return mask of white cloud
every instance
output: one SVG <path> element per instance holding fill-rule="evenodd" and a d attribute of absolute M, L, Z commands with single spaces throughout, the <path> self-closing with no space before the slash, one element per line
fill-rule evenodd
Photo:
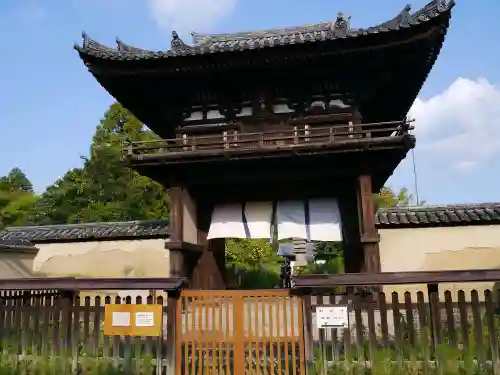
<path fill-rule="evenodd" d="M 150 0 L 150 6 L 152 14 L 159 27 L 171 30 L 175 30 L 182 34 L 188 33 L 192 31 L 203 32 L 211 31 L 221 20 L 232 12 L 236 4 L 236 0 Z"/>
<path fill-rule="evenodd" d="M 483 78 L 472 80 L 464 78 L 458 78 L 443 92 L 427 100 L 416 99 L 409 116 L 415 118 L 415 122 L 418 148 L 426 154 L 431 154 L 449 162 L 452 168 L 464 171 L 471 170 L 480 163 L 500 154 L 500 89 Z"/>

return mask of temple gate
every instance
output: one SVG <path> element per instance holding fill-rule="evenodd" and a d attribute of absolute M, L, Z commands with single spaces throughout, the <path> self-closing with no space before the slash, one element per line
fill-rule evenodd
<path fill-rule="evenodd" d="M 123 158 L 132 168 L 162 184 L 170 191 L 171 205 L 170 241 L 165 245 L 170 251 L 170 276 L 189 276 L 191 289 L 225 289 L 225 238 L 300 238 L 310 241 L 344 241 L 346 273 L 380 273 L 379 237 L 375 227 L 373 194 L 377 193 L 415 144 L 411 123 L 406 116 L 439 54 L 448 26 L 454 1 L 435 0 L 413 14 L 409 5 L 387 22 L 368 28 L 353 28 L 350 18 L 340 13 L 333 20 L 312 25 L 252 32 L 210 35 L 193 34 L 193 44 L 187 45 L 174 30 L 169 51 L 154 52 L 134 47 L 117 40 L 117 49 L 101 45 L 84 34 L 83 45 L 75 47 L 86 66 L 104 88 L 160 137 L 159 141 L 124 142 Z M 232 353 L 247 353 L 254 336 L 258 342 L 263 336 L 243 331 L 244 320 L 259 315 L 244 313 L 247 300 L 253 298 L 252 292 L 230 295 L 222 291 L 187 291 L 176 318 L 186 326 L 190 311 L 209 311 L 207 304 L 220 304 L 219 311 L 232 314 L 234 331 L 220 330 L 210 335 L 211 345 L 202 337 L 199 345 L 184 331 L 178 331 L 177 355 L 184 351 L 189 358 L 193 350 L 212 351 L 222 343 L 235 346 Z M 233 364 L 238 371 L 246 366 L 238 356 Z M 243 341 L 230 341 L 238 331 Z M 298 334 L 286 340 L 301 343 Z M 285 304 L 291 304 L 295 297 L 286 297 Z M 178 370 L 187 373 L 186 361 Z M 266 293 L 260 291 L 259 298 L 268 298 Z"/>

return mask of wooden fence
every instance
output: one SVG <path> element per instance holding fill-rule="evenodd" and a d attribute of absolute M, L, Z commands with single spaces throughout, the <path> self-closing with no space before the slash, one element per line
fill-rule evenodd
<path fill-rule="evenodd" d="M 121 373 L 166 374 L 169 368 L 168 351 L 169 344 L 173 338 L 167 334 L 173 330 L 164 329 L 162 337 L 110 337 L 104 335 L 104 310 L 106 304 L 161 304 L 163 308 L 163 320 L 168 325 L 173 326 L 173 315 L 169 314 L 168 301 L 161 296 L 134 297 L 105 296 L 105 292 L 98 291 L 116 289 L 126 293 L 120 286 L 125 286 L 132 290 L 153 290 L 166 291 L 174 301 L 184 279 L 102 279 L 102 283 L 97 279 L 71 279 L 46 279 L 0 280 L 0 285 L 10 286 L 16 289 L 0 291 L 0 349 L 2 355 L 7 355 L 12 364 L 13 358 L 20 362 L 28 362 L 32 363 L 48 359 L 57 361 L 59 367 L 54 371 L 58 374 L 62 371 L 83 374 L 87 359 L 92 360 L 96 371 L 97 361 Z M 78 292 L 92 290 L 97 296 L 80 299 Z M 36 289 L 22 290 L 26 283 Z M 50 290 L 42 289 L 45 284 Z"/>
<path fill-rule="evenodd" d="M 22 280 L 0 281 L 0 285 L 16 287 L 0 292 L 0 345 L 2 354 L 8 353 L 19 360 L 36 361 L 41 358 L 61 358 L 69 371 L 82 374 L 86 359 L 101 360 L 124 373 L 195 375 L 219 373 L 229 375 L 249 374 L 267 375 L 332 374 L 341 373 L 360 367 L 355 373 L 378 373 L 382 365 L 399 366 L 406 374 L 409 367 L 416 366 L 419 372 L 440 373 L 500 374 L 499 344 L 500 336 L 500 290 L 496 290 L 496 281 L 500 279 L 500 270 L 460 272 L 353 275 L 317 275 L 295 277 L 295 288 L 291 290 L 243 291 L 180 290 L 181 283 L 140 279 L 136 282 L 105 279 L 98 285 L 86 280 L 47 279 L 39 284 Z M 163 337 L 106 337 L 103 333 L 104 305 L 115 303 L 162 304 L 164 317 Z M 347 327 L 318 329 L 316 325 L 316 310 L 319 305 L 347 306 L 349 319 Z M 79 298 L 78 290 L 118 289 L 121 284 L 133 290 L 166 290 L 169 298 L 105 296 Z M 439 284 L 454 281 L 462 283 L 489 281 L 492 289 L 439 290 Z M 387 285 L 398 285 L 397 290 L 411 290 L 411 292 L 391 293 Z M 37 286 L 32 290 L 23 290 L 26 284 Z M 69 289 L 65 284 L 73 284 L 74 290 Z M 415 290 L 423 284 L 423 290 Z"/>
<path fill-rule="evenodd" d="M 143 338 L 123 339 L 119 337 L 111 338 L 103 335 L 104 321 L 104 305 L 125 303 L 148 304 L 156 303 L 164 305 L 163 297 L 159 297 L 154 301 L 151 295 L 144 302 L 141 297 L 137 297 L 133 302 L 131 297 L 108 297 L 102 298 L 98 296 L 93 299 L 87 297 L 82 301 L 77 297 L 69 301 L 62 296 L 40 295 L 34 294 L 29 300 L 25 298 L 3 300 L 0 306 L 0 344 L 2 349 L 25 356 L 72 356 L 86 355 L 96 357 L 105 357 L 123 360 L 131 350 L 140 356 L 150 356 L 154 363 L 157 358 L 163 358 L 162 345 L 163 337 L 159 340 L 151 337 Z"/>
<path fill-rule="evenodd" d="M 484 270 L 486 271 L 416 272 L 406 274 L 338 275 L 327 276 L 323 275 L 296 277 L 297 291 L 302 290 L 304 304 L 306 356 L 310 366 L 309 370 L 319 374 L 342 372 L 354 365 L 381 371 L 380 367 L 399 367 L 402 372 L 410 372 L 409 367 L 416 366 L 419 372 L 440 366 L 441 373 L 451 366 L 456 369 L 450 373 L 468 372 L 467 367 L 474 369 L 469 373 L 489 373 L 500 374 L 500 354 L 499 350 L 500 330 L 500 290 L 495 289 L 497 279 L 500 275 L 499 270 Z M 317 328 L 316 323 L 317 306 L 346 306 L 348 313 L 348 325 L 344 328 Z M 468 289 L 468 282 L 490 282 L 492 289 Z M 447 288 L 452 280 L 459 283 L 463 290 L 440 290 L 439 283 L 443 282 Z M 407 287 L 407 292 L 390 292 L 388 285 L 397 286 L 396 290 L 403 290 Z M 416 290 L 415 284 L 424 284 L 424 290 Z M 386 293 L 381 291 L 381 286 L 385 286 Z"/>

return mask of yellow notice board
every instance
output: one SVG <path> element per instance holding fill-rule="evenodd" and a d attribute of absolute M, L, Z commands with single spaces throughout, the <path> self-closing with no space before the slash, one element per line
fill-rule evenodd
<path fill-rule="evenodd" d="M 158 304 L 140 304 L 136 305 L 128 304 L 106 304 L 104 318 L 104 334 L 108 336 L 161 336 L 162 332 L 162 324 L 163 316 L 162 305 Z"/>

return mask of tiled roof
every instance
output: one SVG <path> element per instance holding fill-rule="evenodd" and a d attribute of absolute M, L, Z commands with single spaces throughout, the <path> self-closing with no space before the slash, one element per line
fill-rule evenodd
<path fill-rule="evenodd" d="M 83 56 L 91 56 L 104 59 L 117 60 L 131 60 L 160 59 L 178 56 L 196 55 L 264 48 L 292 44 L 297 44 L 360 37 L 375 34 L 396 32 L 402 29 L 406 29 L 420 25 L 442 15 L 450 16 L 450 10 L 455 4 L 454 0 L 433 0 L 422 9 L 414 13 L 410 13 L 411 7 L 407 6 L 393 19 L 373 27 L 356 29 L 350 28 L 350 18 L 346 18 L 340 12 L 334 21 L 304 26 L 228 34 L 202 35 L 193 33 L 194 45 L 186 45 L 174 30 L 172 34 L 171 49 L 166 51 L 151 51 L 130 46 L 117 39 L 117 48 L 110 48 L 95 41 L 83 32 L 83 46 L 75 45 L 75 49 Z"/>
<path fill-rule="evenodd" d="M 51 242 L 87 241 L 107 239 L 123 239 L 146 238 L 168 238 L 168 225 L 166 221 L 130 221 L 128 222 L 118 222 L 96 223 L 55 225 L 23 227 L 10 227 L 0 232 L 0 240 L 12 240 L 23 239 L 34 243 Z"/>
<path fill-rule="evenodd" d="M 376 216 L 376 223 L 379 228 L 423 227 L 448 226 L 485 225 L 489 225 L 493 224 L 500 225 L 500 203 L 486 203 L 482 204 L 475 204 L 453 205 L 434 206 L 402 207 L 379 210 Z"/>
<path fill-rule="evenodd" d="M 0 239 L 0 251 L 4 250 L 8 250 L 13 251 L 11 250 L 27 251 L 25 250 L 32 251 L 36 251 L 38 250 L 32 243 L 25 239 Z"/>
<path fill-rule="evenodd" d="M 0 250 L 5 245 L 16 246 L 16 240 L 18 246 L 31 247 L 33 243 L 90 241 L 94 240 L 164 238 L 169 238 L 168 225 L 166 221 L 132 221 L 130 222 L 119 222 L 97 223 L 18 227 L 7 228 L 0 232 Z M 456 205 L 403 207 L 379 210 L 376 215 L 376 224 L 378 228 L 395 228 L 451 226 L 484 225 L 500 225 L 500 203 L 485 203 L 483 204 Z"/>

